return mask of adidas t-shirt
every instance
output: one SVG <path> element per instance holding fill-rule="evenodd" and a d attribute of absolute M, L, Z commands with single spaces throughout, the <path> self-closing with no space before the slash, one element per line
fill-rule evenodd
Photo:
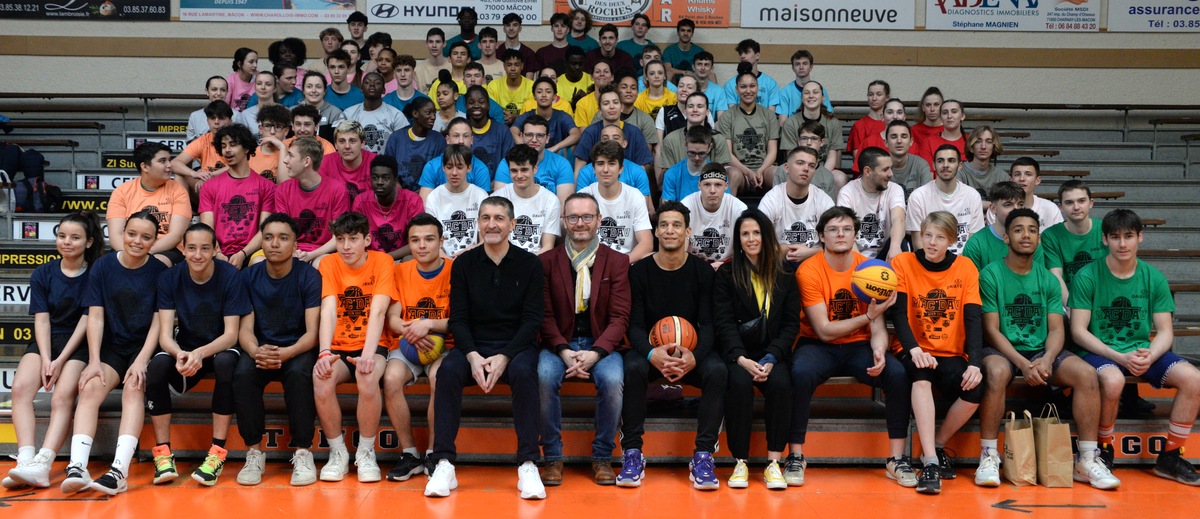
<path fill-rule="evenodd" d="M 761 167 L 766 157 L 769 141 L 779 139 L 780 128 L 776 115 L 761 104 L 757 104 L 751 113 L 745 113 L 740 106 L 732 108 L 721 114 L 718 120 L 718 130 L 733 140 L 733 153 L 747 168 L 756 169 Z"/>
<path fill-rule="evenodd" d="M 1085 235 L 1077 235 L 1068 230 L 1065 223 L 1059 223 L 1047 229 L 1042 235 L 1041 249 L 1045 250 L 1045 257 L 1046 267 L 1050 269 L 1059 268 L 1063 269 L 1063 279 L 1069 288 L 1075 276 L 1081 269 L 1095 260 L 1103 258 L 1108 254 L 1108 250 L 1103 241 L 1102 224 L 1101 219 L 1091 218 L 1091 229 Z"/>
<path fill-rule="evenodd" d="M 320 262 L 319 270 L 322 281 L 321 298 L 334 297 L 337 303 L 334 330 L 331 348 L 336 351 L 358 351 L 364 349 L 369 325 L 372 301 L 375 295 L 386 295 L 391 300 L 397 300 L 392 257 L 376 251 L 366 251 L 367 257 L 363 265 L 353 270 L 339 257 L 332 257 Z M 389 346 L 382 339 L 378 345 Z"/>
<path fill-rule="evenodd" d="M 452 193 L 444 183 L 430 192 L 425 201 L 425 210 L 443 223 L 445 241 L 444 239 L 443 251 L 448 257 L 469 248 L 478 242 L 477 218 L 480 204 L 489 194 L 473 184 L 467 184 L 465 189 L 459 193 Z"/>
<path fill-rule="evenodd" d="M 958 238 L 949 248 L 949 253 L 960 254 L 970 236 L 984 227 L 985 223 L 982 211 L 982 201 L 977 191 L 958 181 L 954 194 L 947 197 L 939 190 L 933 180 L 913 192 L 908 201 L 906 231 L 915 232 L 920 230 L 921 224 L 930 213 L 937 211 L 947 211 L 956 217 L 958 225 Z"/>
<path fill-rule="evenodd" d="M 511 243 L 534 254 L 539 253 L 542 243 L 543 233 L 561 237 L 559 218 L 561 214 L 561 205 L 557 197 L 550 191 L 538 185 L 537 193 L 531 198 L 523 198 L 516 194 L 514 185 L 510 184 L 494 192 L 494 195 L 506 198 L 514 204 L 515 226 L 509 238 Z"/>
<path fill-rule="evenodd" d="M 761 199 L 758 208 L 770 219 L 776 230 L 780 244 L 803 244 L 809 247 L 814 247 L 821 241 L 816 227 L 817 221 L 823 212 L 834 206 L 834 201 L 824 192 L 810 185 L 807 198 L 802 204 L 795 204 L 789 198 L 786 191 L 786 183 L 774 187 Z"/>
<path fill-rule="evenodd" d="M 725 193 L 720 206 L 716 212 L 709 213 L 703 206 L 702 193 L 697 192 L 684 197 L 681 203 L 690 210 L 692 232 L 689 242 L 688 251 L 710 263 L 727 261 L 731 257 L 734 237 L 734 225 L 737 219 L 747 208 L 746 204 L 729 193 Z"/>
<path fill-rule="evenodd" d="M 645 201 L 641 193 L 631 186 L 622 183 L 620 192 L 616 200 L 607 200 L 599 194 L 599 184 L 595 183 L 579 191 L 590 194 L 596 198 L 599 204 L 601 219 L 598 235 L 601 243 L 623 254 L 629 254 L 636 245 L 635 232 L 651 229 Z"/>
<path fill-rule="evenodd" d="M 1088 330 L 1105 344 L 1120 353 L 1126 353 L 1149 346 L 1154 313 L 1175 312 L 1175 306 L 1165 276 L 1158 270 L 1139 259 L 1133 276 L 1128 279 L 1119 279 L 1111 273 L 1104 260 L 1100 259 L 1089 264 L 1077 273 L 1070 287 L 1068 307 L 1092 311 Z"/>
<path fill-rule="evenodd" d="M 1044 349 L 1048 331 L 1048 314 L 1063 314 L 1061 287 L 1057 279 L 1044 267 L 1035 261 L 1030 272 L 1024 275 L 1015 274 L 1002 260 L 990 264 L 980 272 L 980 292 L 983 313 L 997 313 L 999 317 L 999 330 L 1010 342 L 1017 351 L 1039 351 Z"/>
<path fill-rule="evenodd" d="M 892 225 L 901 225 L 901 222 L 893 222 L 891 217 L 892 209 L 905 207 L 902 188 L 897 184 L 890 182 L 882 193 L 867 193 L 862 185 L 862 178 L 850 182 L 839 192 L 837 205 L 852 209 L 862 222 L 856 240 L 859 252 L 868 257 L 875 257 L 886 240 L 890 238 Z"/>

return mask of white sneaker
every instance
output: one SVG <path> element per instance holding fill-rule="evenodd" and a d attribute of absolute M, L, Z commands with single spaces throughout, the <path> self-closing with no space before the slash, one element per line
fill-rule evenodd
<path fill-rule="evenodd" d="M 87 488 L 92 482 L 90 474 L 84 466 L 76 464 L 70 465 L 67 469 L 67 476 L 61 485 L 61 491 L 65 494 L 71 494 L 79 492 Z"/>
<path fill-rule="evenodd" d="M 1088 482 L 1092 487 L 1103 490 L 1114 490 L 1120 487 L 1120 480 L 1113 476 L 1113 475 L 1102 462 L 1094 457 L 1090 459 L 1086 459 L 1081 456 L 1077 459 L 1074 468 L 1074 480 L 1080 482 Z M 1094 456 L 1099 456 L 1099 450 Z"/>
<path fill-rule="evenodd" d="M 265 455 L 261 450 L 255 449 L 249 449 L 246 454 L 245 462 L 243 467 L 237 476 L 237 482 L 242 485 L 256 485 L 261 483 L 263 474 L 265 469 Z"/>
<path fill-rule="evenodd" d="M 457 488 L 458 484 L 455 473 L 455 467 L 448 460 L 442 459 L 438 463 L 425 488 L 424 495 L 428 497 L 448 497 L 451 491 Z M 533 475 L 540 482 L 536 467 L 533 467 Z"/>
<path fill-rule="evenodd" d="M 3 480 L 0 480 L 0 485 L 5 489 L 15 489 L 24 488 L 28 486 L 9 477 L 4 477 Z"/>
<path fill-rule="evenodd" d="M 292 458 L 293 470 L 290 482 L 292 486 L 303 486 L 310 485 L 316 482 L 317 478 L 315 464 L 312 453 L 307 449 L 297 449 Z"/>
<path fill-rule="evenodd" d="M 9 477 L 19 483 L 40 488 L 45 488 L 49 487 L 49 473 L 52 461 L 52 456 L 47 456 L 39 453 L 23 463 L 19 462 L 17 466 L 9 472 Z"/>
<path fill-rule="evenodd" d="M 975 484 L 984 487 L 996 487 L 1000 486 L 1001 482 L 999 467 L 1000 467 L 1000 458 L 993 452 L 986 452 L 980 459 L 979 465 L 975 473 Z"/>
<path fill-rule="evenodd" d="M 348 451 L 344 446 L 340 448 L 330 450 L 329 457 L 327 462 L 320 472 L 320 480 L 330 482 L 341 481 L 348 472 L 349 468 Z"/>
<path fill-rule="evenodd" d="M 527 461 L 518 466 L 518 480 L 517 487 L 520 492 L 521 499 L 546 499 L 546 494 L 544 485 L 541 480 L 537 466 L 532 461 Z"/>
<path fill-rule="evenodd" d="M 358 476 L 358 481 L 363 483 L 374 482 L 379 482 L 381 479 L 381 472 L 377 463 L 374 450 L 361 448 L 356 451 L 356 458 L 355 463 Z"/>

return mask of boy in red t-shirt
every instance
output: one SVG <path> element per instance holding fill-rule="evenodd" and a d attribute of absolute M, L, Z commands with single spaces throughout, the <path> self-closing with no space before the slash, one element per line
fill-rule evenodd
<path fill-rule="evenodd" d="M 396 340 L 402 338 L 423 352 L 432 348 L 431 336 L 439 335 L 444 338 L 446 347 L 436 359 L 427 364 L 416 363 L 405 356 L 399 348 L 393 349 L 389 356 L 384 378 L 384 389 L 388 414 L 398 437 L 403 452 L 397 464 L 387 475 L 388 481 L 404 481 L 421 472 L 433 473 L 428 463 L 423 465 L 412 434 L 410 412 L 404 392 L 405 387 L 414 383 L 421 374 L 427 374 L 431 391 L 427 414 L 430 439 L 433 435 L 434 414 L 433 397 L 437 371 L 452 343 L 448 327 L 451 260 L 442 256 L 443 226 L 438 219 L 426 213 L 420 213 L 407 222 L 408 246 L 415 260 L 394 265 L 398 299 L 387 309 L 388 330 Z M 427 461 L 432 450 L 431 443 L 424 456 Z"/>
<path fill-rule="evenodd" d="M 389 349 L 388 340 L 383 336 L 388 305 L 397 298 L 392 260 L 386 254 L 367 250 L 371 239 L 366 218 L 359 213 L 349 212 L 338 217 L 329 227 L 337 243 L 337 257 L 329 257 L 320 263 L 322 286 L 318 359 L 313 370 L 314 396 L 321 428 L 328 440 L 330 451 L 329 460 L 319 473 L 321 481 L 341 481 L 349 470 L 349 457 L 342 429 L 342 414 L 336 391 L 338 383 L 357 383 L 357 415 L 360 437 L 355 463 L 360 482 L 375 482 L 381 479 L 374 452 L 374 444 L 383 405 L 380 383 Z"/>
<path fill-rule="evenodd" d="M 250 169 L 249 160 L 257 146 L 249 129 L 241 125 L 233 125 L 219 130 L 215 137 L 214 147 L 228 166 L 227 171 L 211 178 L 203 184 L 200 194 L 200 221 L 215 229 L 220 252 L 214 258 L 231 264 L 240 269 L 246 264 L 250 256 L 260 249 L 261 235 L 258 230 L 258 223 L 274 212 L 274 183 Z"/>

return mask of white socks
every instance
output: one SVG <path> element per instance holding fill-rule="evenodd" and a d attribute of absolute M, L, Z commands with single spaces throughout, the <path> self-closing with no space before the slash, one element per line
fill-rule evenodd
<path fill-rule="evenodd" d="M 20 463 L 20 461 L 31 460 L 34 456 L 36 451 L 34 446 L 22 446 L 18 448 L 18 454 L 17 459 Z"/>
<path fill-rule="evenodd" d="M 1098 441 L 1078 441 L 1078 448 L 1081 459 L 1086 460 L 1094 460 L 1096 452 L 1098 451 Z"/>
<path fill-rule="evenodd" d="M 418 449 L 414 447 L 410 447 L 410 448 L 403 449 L 403 451 L 402 452 L 411 454 L 415 457 L 420 457 Z"/>
<path fill-rule="evenodd" d="M 138 437 L 131 435 L 122 435 L 118 437 L 115 457 L 112 467 L 119 470 L 122 474 L 128 476 L 128 469 L 133 455 L 138 445 Z"/>
<path fill-rule="evenodd" d="M 339 435 L 336 437 L 332 437 L 328 438 L 328 441 L 330 450 L 345 450 L 346 448 L 343 435 Z"/>
<path fill-rule="evenodd" d="M 80 465 L 86 469 L 90 455 L 93 439 L 90 435 L 74 434 L 71 441 L 70 462 L 71 465 Z"/>

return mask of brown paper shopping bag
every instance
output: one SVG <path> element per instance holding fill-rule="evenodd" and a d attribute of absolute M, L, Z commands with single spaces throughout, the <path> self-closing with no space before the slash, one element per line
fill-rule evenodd
<path fill-rule="evenodd" d="M 1024 413 L 1026 420 L 1018 421 L 1014 412 L 1009 412 L 1009 420 L 1005 422 L 1004 455 L 1002 466 L 1004 476 L 1016 486 L 1037 485 L 1037 470 L 1036 451 L 1031 414 L 1026 409 Z"/>
<path fill-rule="evenodd" d="M 1047 487 L 1071 487 L 1073 483 L 1073 455 L 1069 425 L 1061 421 L 1056 406 L 1052 404 L 1046 404 L 1039 416 L 1033 420 L 1033 431 L 1036 448 L 1037 478 L 1040 484 Z"/>

